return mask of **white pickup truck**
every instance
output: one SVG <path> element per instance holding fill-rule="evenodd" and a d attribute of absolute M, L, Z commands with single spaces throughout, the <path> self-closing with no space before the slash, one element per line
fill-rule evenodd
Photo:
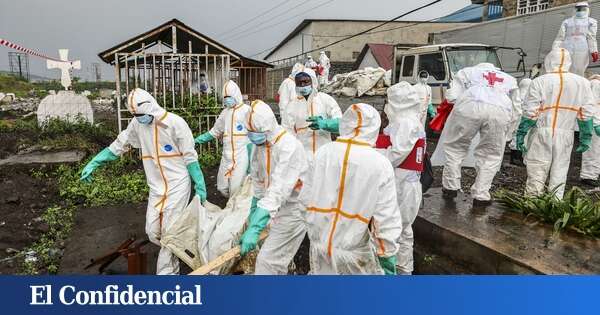
<path fill-rule="evenodd" d="M 525 67 L 523 59 L 525 55 L 523 51 L 519 48 L 503 47 L 492 46 L 480 44 L 442 44 L 440 45 L 430 45 L 411 48 L 395 47 L 392 77 L 392 81 L 394 84 L 402 81 L 406 81 L 412 84 L 416 84 L 419 71 L 424 70 L 429 73 L 429 79 L 428 83 L 432 88 L 432 103 L 436 105 L 440 104 L 445 97 L 445 93 L 453 76 L 461 69 L 467 67 L 476 65 L 485 62 L 493 64 L 502 70 L 502 66 L 498 57 L 498 50 L 503 49 L 512 50 L 516 51 L 515 58 L 521 58 L 519 65 L 515 71 L 503 70 L 518 78 L 526 75 Z"/>

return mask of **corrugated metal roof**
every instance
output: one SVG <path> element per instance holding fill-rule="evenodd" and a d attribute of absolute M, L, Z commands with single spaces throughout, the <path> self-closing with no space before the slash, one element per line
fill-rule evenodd
<path fill-rule="evenodd" d="M 465 7 L 446 16 L 440 18 L 435 21 L 442 22 L 481 22 L 482 20 L 484 5 L 478 4 L 472 4 Z"/>

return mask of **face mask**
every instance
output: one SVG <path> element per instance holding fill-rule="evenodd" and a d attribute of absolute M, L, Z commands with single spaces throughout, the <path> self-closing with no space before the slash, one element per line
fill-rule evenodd
<path fill-rule="evenodd" d="M 587 16 L 587 12 L 585 11 L 577 11 L 576 13 L 576 17 L 581 18 L 583 18 Z"/>
<path fill-rule="evenodd" d="M 420 77 L 419 80 L 420 83 L 425 84 L 427 83 L 428 79 L 429 78 Z"/>
<path fill-rule="evenodd" d="M 150 124 L 153 120 L 153 116 L 148 114 L 146 114 L 144 115 L 135 117 L 139 123 L 144 124 Z"/>
<path fill-rule="evenodd" d="M 312 87 L 310 86 L 306 86 L 302 87 L 296 87 L 295 89 L 297 94 L 304 96 L 308 96 L 309 95 L 312 93 Z"/>
<path fill-rule="evenodd" d="M 266 136 L 264 133 L 254 132 L 248 132 L 248 137 L 251 142 L 256 145 L 262 145 L 266 140 Z"/>
<path fill-rule="evenodd" d="M 225 97 L 223 102 L 225 107 L 234 107 L 236 105 L 236 101 L 233 97 L 227 96 L 229 97 Z"/>

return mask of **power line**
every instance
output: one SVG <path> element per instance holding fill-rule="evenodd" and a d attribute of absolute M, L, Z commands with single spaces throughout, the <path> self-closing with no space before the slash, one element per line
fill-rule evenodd
<path fill-rule="evenodd" d="M 291 17 L 286 18 L 282 20 L 255 30 L 247 30 L 231 37 L 226 37 L 230 40 L 234 40 L 239 38 L 257 33 L 273 27 L 284 23 L 293 21 L 293 19 L 313 10 L 320 7 L 328 4 L 336 0 L 327 0 L 329 1 L 322 2 L 314 6 Z M 291 10 L 301 5 L 302 3 L 301 4 L 295 7 L 290 9 Z M 251 31 L 250 34 L 246 32 Z"/>
<path fill-rule="evenodd" d="M 285 0 L 281 2 L 272 7 L 265 11 L 233 27 L 217 35 L 218 36 L 222 36 L 229 33 L 234 30 L 238 29 L 243 26 L 247 25 L 247 23 L 254 21 L 254 20 L 264 16 L 269 13 L 279 8 L 286 3 L 290 1 L 289 0 Z M 304 1 L 306 2 L 311 1 L 313 0 L 307 0 L 309 1 Z"/>
<path fill-rule="evenodd" d="M 400 18 L 418 11 L 433 5 L 442 1 L 443 0 L 436 0 L 429 3 L 416 8 L 385 22 L 360 32 L 343 38 L 321 47 L 316 48 L 296 55 L 272 61 L 270 62 L 274 63 L 288 59 L 296 58 L 304 55 L 310 53 L 324 49 L 335 45 L 339 43 L 355 37 L 367 34 L 373 30 L 395 21 Z M 396 28 L 384 30 L 385 31 L 389 31 L 395 29 L 397 29 L 414 26 L 423 23 L 430 22 L 438 18 L 426 21 L 418 22 L 412 24 L 406 25 L 401 26 Z M 477 10 L 478 8 L 472 8 Z"/>

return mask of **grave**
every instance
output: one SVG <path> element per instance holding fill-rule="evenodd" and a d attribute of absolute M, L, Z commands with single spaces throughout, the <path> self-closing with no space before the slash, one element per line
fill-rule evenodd
<path fill-rule="evenodd" d="M 61 84 L 66 89 L 55 94 L 51 93 L 42 100 L 38 108 L 37 114 L 38 120 L 38 124 L 43 125 L 49 118 L 57 118 L 72 122 L 81 119 L 93 123 L 93 112 L 90 101 L 83 95 L 76 94 L 74 91 L 70 91 L 71 82 L 70 73 L 71 69 L 80 69 L 81 65 L 80 61 L 68 61 L 68 49 L 60 49 L 59 52 L 61 61 L 47 60 L 47 67 L 50 69 L 57 69 L 61 70 Z"/>

